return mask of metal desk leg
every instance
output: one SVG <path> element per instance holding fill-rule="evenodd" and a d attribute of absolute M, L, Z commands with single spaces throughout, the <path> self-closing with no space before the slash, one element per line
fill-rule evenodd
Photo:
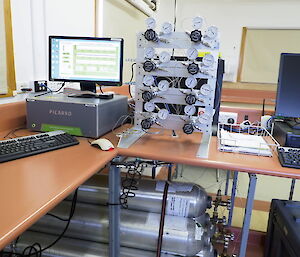
<path fill-rule="evenodd" d="M 239 253 L 239 257 L 245 257 L 246 255 L 247 244 L 250 226 L 251 217 L 253 206 L 255 193 L 257 178 L 255 174 L 249 174 L 249 180 L 250 178 L 249 184 L 247 200 L 246 205 L 244 218 L 242 231 L 242 235 L 240 248 Z"/>
<path fill-rule="evenodd" d="M 230 177 L 230 170 L 227 170 L 226 177 L 226 182 L 224 195 L 227 196 L 228 194 L 229 183 Z"/>
<path fill-rule="evenodd" d="M 112 165 L 110 168 L 109 175 L 109 257 L 120 257 L 120 200 L 119 202 L 120 194 L 120 169 L 117 167 Z"/>
<path fill-rule="evenodd" d="M 236 192 L 238 177 L 238 172 L 236 171 L 234 171 L 233 181 L 232 184 L 231 199 L 230 199 L 231 201 L 229 213 L 227 226 L 231 226 L 232 223 L 233 213 L 235 202 Z"/>
<path fill-rule="evenodd" d="M 293 197 L 295 185 L 296 179 L 292 179 L 290 191 L 289 200 L 293 200 Z"/>

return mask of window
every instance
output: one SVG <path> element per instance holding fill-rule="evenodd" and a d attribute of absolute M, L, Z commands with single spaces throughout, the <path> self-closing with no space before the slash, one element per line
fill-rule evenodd
<path fill-rule="evenodd" d="M 1 55 L 0 62 L 0 97 L 7 96 L 11 96 L 16 87 L 15 77 L 14 60 L 13 45 L 12 34 L 11 17 L 10 0 L 0 0 L 0 57 Z"/>

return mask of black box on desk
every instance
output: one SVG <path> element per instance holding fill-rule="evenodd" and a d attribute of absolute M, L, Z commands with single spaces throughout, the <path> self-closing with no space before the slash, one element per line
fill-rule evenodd
<path fill-rule="evenodd" d="M 271 204 L 271 208 L 269 216 L 268 228 L 266 241 L 265 246 L 265 252 L 264 257 L 300 257 L 300 202 L 293 201 L 289 201 L 273 199 Z"/>
<path fill-rule="evenodd" d="M 300 130 L 291 128 L 286 122 L 282 121 L 275 121 L 274 126 L 274 130 L 273 135 L 275 139 L 279 142 L 281 146 L 294 147 L 299 148 L 300 146 Z"/>
<path fill-rule="evenodd" d="M 97 138 L 110 131 L 115 127 L 119 126 L 122 121 L 121 116 L 127 115 L 128 111 L 127 96 L 115 95 L 113 99 L 83 98 L 79 98 L 69 97 L 62 94 L 50 94 L 42 96 L 29 98 L 26 99 L 27 111 L 27 128 L 36 131 L 45 131 L 62 130 L 72 135 L 89 137 L 93 138 Z"/>

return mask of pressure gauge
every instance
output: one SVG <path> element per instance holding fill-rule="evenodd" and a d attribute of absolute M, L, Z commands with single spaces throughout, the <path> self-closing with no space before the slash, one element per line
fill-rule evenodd
<path fill-rule="evenodd" d="M 143 84 L 146 86 L 152 86 L 154 83 L 154 77 L 150 75 L 145 75 L 143 79 Z"/>
<path fill-rule="evenodd" d="M 215 59 L 213 55 L 211 54 L 205 54 L 205 55 L 202 60 L 202 62 L 205 66 L 209 67 L 213 66 Z"/>
<path fill-rule="evenodd" d="M 163 22 L 162 29 L 163 34 L 168 34 L 172 33 L 173 28 L 171 23 L 167 22 L 165 22 L 164 24 Z"/>
<path fill-rule="evenodd" d="M 188 105 L 184 107 L 184 113 L 189 116 L 190 116 L 194 115 L 196 111 L 196 107 L 192 105 Z"/>
<path fill-rule="evenodd" d="M 146 48 L 144 53 L 144 57 L 147 59 L 152 59 L 154 57 L 155 53 L 155 52 L 154 48 L 150 47 L 148 48 Z"/>
<path fill-rule="evenodd" d="M 195 77 L 189 76 L 191 77 L 186 78 L 185 83 L 186 87 L 192 89 L 197 85 L 197 79 Z"/>
<path fill-rule="evenodd" d="M 210 117 L 208 114 L 202 113 L 204 114 L 201 114 L 198 118 L 199 123 L 204 124 L 208 124 Z"/>
<path fill-rule="evenodd" d="M 189 48 L 187 51 L 187 56 L 189 60 L 195 60 L 198 56 L 198 50 L 195 48 Z"/>
<path fill-rule="evenodd" d="M 156 94 L 150 91 L 144 91 L 142 94 L 142 99 L 147 102 L 148 102 L 154 98 L 155 98 Z"/>
<path fill-rule="evenodd" d="M 170 61 L 171 60 L 171 56 L 168 52 L 164 51 L 159 54 L 159 59 L 162 63 L 166 63 Z"/>
<path fill-rule="evenodd" d="M 146 40 L 155 42 L 158 41 L 158 37 L 156 33 L 153 29 L 147 29 L 144 34 L 144 36 L 146 39 Z"/>
<path fill-rule="evenodd" d="M 155 109 L 155 104 L 152 102 L 146 102 L 144 105 L 144 109 L 148 112 L 153 112 Z"/>
<path fill-rule="evenodd" d="M 190 123 L 186 124 L 183 126 L 183 132 L 186 134 L 192 134 L 194 130 L 194 128 L 192 124 Z"/>
<path fill-rule="evenodd" d="M 156 26 L 156 22 L 154 18 L 150 17 L 146 19 L 146 24 L 148 29 L 154 29 Z"/>
<path fill-rule="evenodd" d="M 197 30 L 193 30 L 195 31 L 192 31 L 190 35 L 191 41 L 196 42 L 194 43 L 200 42 L 202 38 L 202 34 L 201 31 Z"/>
<path fill-rule="evenodd" d="M 211 92 L 211 88 L 209 84 L 203 84 L 200 89 L 200 93 L 205 96 L 209 95 Z"/>
<path fill-rule="evenodd" d="M 205 34 L 207 34 L 205 35 L 211 39 L 215 39 L 217 37 L 218 33 L 218 28 L 214 26 L 209 26 L 211 27 L 208 27 Z"/>
<path fill-rule="evenodd" d="M 199 16 L 198 16 L 194 18 L 193 19 L 193 27 L 196 31 L 197 30 L 201 29 L 203 22 L 203 18 Z"/>
<path fill-rule="evenodd" d="M 195 95 L 191 94 L 190 94 L 186 96 L 185 99 L 185 100 L 188 105 L 192 105 L 196 103 L 197 100 Z"/>
<path fill-rule="evenodd" d="M 156 69 L 156 67 L 155 63 L 154 63 L 150 61 L 146 61 L 145 63 L 144 61 L 143 68 L 146 72 L 150 72 Z"/>
<path fill-rule="evenodd" d="M 150 129 L 154 122 L 153 121 L 151 118 L 146 118 L 148 119 L 145 119 L 141 121 L 141 125 L 144 130 Z"/>
<path fill-rule="evenodd" d="M 168 90 L 169 88 L 169 81 L 165 80 L 161 80 L 158 84 L 158 88 L 159 90 L 164 92 Z"/>
<path fill-rule="evenodd" d="M 199 68 L 198 64 L 194 63 L 190 63 L 187 68 L 188 72 L 193 75 L 197 74 L 199 72 Z"/>
<path fill-rule="evenodd" d="M 167 119 L 169 114 L 168 110 L 164 109 L 163 109 L 159 110 L 159 111 L 157 115 L 159 119 L 163 120 Z"/>

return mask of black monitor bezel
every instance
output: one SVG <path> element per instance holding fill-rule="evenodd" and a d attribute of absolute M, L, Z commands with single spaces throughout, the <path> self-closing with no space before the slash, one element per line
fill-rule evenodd
<path fill-rule="evenodd" d="M 50 37 L 49 35 L 49 44 L 48 69 L 49 81 L 53 81 L 72 82 L 93 82 L 98 84 L 102 86 L 122 86 L 123 78 L 123 66 L 124 46 L 124 39 L 122 38 L 94 37 L 88 37 L 68 36 L 55 36 L 51 35 Z M 120 80 L 116 82 L 114 81 L 103 81 L 99 80 L 99 81 L 94 80 L 64 79 L 52 78 L 51 60 L 52 54 L 51 49 L 52 39 L 74 39 L 83 40 L 112 41 L 116 41 L 120 42 L 121 46 L 121 54 L 120 59 L 121 57 L 120 64 Z"/>
<path fill-rule="evenodd" d="M 278 113 L 277 103 L 278 103 L 281 96 L 280 94 L 282 87 L 283 87 L 281 77 L 282 79 L 283 73 L 284 59 L 287 57 L 292 56 L 296 56 L 300 58 L 300 53 L 281 53 L 280 58 L 280 63 L 279 67 L 278 80 L 276 96 L 275 111 L 275 116 L 287 118 L 299 118 L 297 117 L 293 117 L 296 115 L 287 114 L 289 113 L 284 113 L 284 115 L 281 114 L 283 113 Z"/>

